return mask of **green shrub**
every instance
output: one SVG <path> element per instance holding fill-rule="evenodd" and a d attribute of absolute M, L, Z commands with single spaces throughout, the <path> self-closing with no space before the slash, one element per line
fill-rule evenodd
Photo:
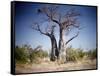
<path fill-rule="evenodd" d="M 80 49 L 68 48 L 66 50 L 66 60 L 69 61 L 76 61 L 81 59 L 85 56 L 85 52 L 83 52 L 83 50 L 79 48 Z"/>
<path fill-rule="evenodd" d="M 46 51 L 40 50 L 35 50 L 30 54 L 30 58 L 31 62 L 36 62 L 37 61 L 38 63 L 38 59 L 41 59 L 48 56 L 48 53 Z"/>
<path fill-rule="evenodd" d="M 81 49 L 80 48 L 75 50 L 78 52 L 78 59 L 82 59 L 85 55 L 85 52 Z"/>
<path fill-rule="evenodd" d="M 68 47 L 66 50 L 66 60 L 69 61 L 75 61 L 83 59 L 85 56 L 88 60 L 90 58 L 91 59 L 95 59 L 97 57 L 97 53 L 96 49 L 91 50 L 87 51 L 85 51 L 82 49 L 81 48 L 75 49 L 71 47 Z"/>
<path fill-rule="evenodd" d="M 16 62 L 25 63 L 26 63 L 28 59 L 28 55 L 26 51 L 25 52 L 25 48 L 21 48 L 17 46 L 15 49 L 15 58 Z"/>
<path fill-rule="evenodd" d="M 97 57 L 97 53 L 96 49 L 92 49 L 94 50 L 89 50 L 87 53 L 88 57 L 92 59 L 95 59 Z"/>
<path fill-rule="evenodd" d="M 66 50 L 66 60 L 69 61 L 76 61 L 77 59 L 77 52 L 75 51 L 73 50 L 75 49 L 69 48 Z"/>
<path fill-rule="evenodd" d="M 34 62 L 38 62 L 39 60 L 37 59 L 41 59 L 48 56 L 48 54 L 45 50 L 44 52 L 42 49 L 41 50 L 39 46 L 34 49 L 31 48 L 31 46 L 25 45 L 21 47 L 17 46 L 16 45 L 15 52 L 15 59 L 17 63 L 21 63 L 32 62 L 30 63 Z"/>

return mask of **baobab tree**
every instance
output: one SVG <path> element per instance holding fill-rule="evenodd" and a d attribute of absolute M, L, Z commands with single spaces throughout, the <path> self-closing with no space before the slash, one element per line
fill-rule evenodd
<path fill-rule="evenodd" d="M 59 10 L 59 6 L 57 5 L 52 5 L 48 6 L 45 6 L 38 9 L 37 8 L 38 13 L 39 13 L 46 16 L 47 18 L 48 23 L 50 21 L 56 24 L 56 26 L 59 26 L 59 43 L 57 48 L 57 44 L 55 36 L 52 37 L 55 37 L 51 39 L 51 41 L 52 45 L 52 50 L 50 51 L 55 52 L 54 51 L 55 46 L 54 48 L 53 45 L 55 45 L 57 50 L 57 51 L 55 51 L 56 53 L 57 52 L 57 59 L 62 60 L 63 59 L 62 56 L 66 56 L 65 46 L 71 41 L 79 35 L 79 30 L 72 38 L 68 39 L 70 40 L 64 41 L 64 38 L 65 34 L 71 32 L 69 31 L 74 29 L 72 28 L 76 28 L 79 29 L 80 25 L 79 26 L 78 16 L 80 16 L 80 12 L 79 14 L 75 9 L 76 8 L 72 8 L 68 10 L 64 10 L 66 11 L 63 13 Z M 37 30 L 41 32 L 39 33 L 41 33 L 50 37 L 51 38 L 51 37 L 49 36 L 54 34 L 52 33 L 48 35 L 48 33 L 42 33 L 40 29 Z M 52 29 L 51 33 L 53 31 L 54 33 L 54 29 Z M 56 42 L 52 42 L 53 40 Z"/>
<path fill-rule="evenodd" d="M 51 61 L 55 61 L 56 58 L 58 58 L 58 52 L 57 43 L 56 39 L 54 35 L 54 28 L 57 26 L 53 25 L 49 28 L 46 28 L 45 32 L 41 31 L 43 30 L 41 29 L 39 24 L 38 23 L 34 23 L 36 24 L 33 24 L 32 28 L 35 30 L 39 31 L 41 34 L 45 35 L 50 38 L 51 42 L 51 50 L 50 59 Z"/>

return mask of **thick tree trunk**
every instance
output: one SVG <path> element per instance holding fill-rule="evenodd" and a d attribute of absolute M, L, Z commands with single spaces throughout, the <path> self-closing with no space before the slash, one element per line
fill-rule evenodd
<path fill-rule="evenodd" d="M 56 61 L 54 60 L 58 59 L 59 51 L 58 53 L 57 42 L 54 35 L 52 35 L 50 36 L 51 42 L 51 55 L 50 60 L 52 61 Z"/>
<path fill-rule="evenodd" d="M 60 27 L 60 33 L 59 46 L 59 60 L 61 60 L 61 61 L 65 60 L 65 52 L 64 47 L 64 45 L 65 47 L 63 38 L 64 34 L 63 36 L 63 31 Z"/>

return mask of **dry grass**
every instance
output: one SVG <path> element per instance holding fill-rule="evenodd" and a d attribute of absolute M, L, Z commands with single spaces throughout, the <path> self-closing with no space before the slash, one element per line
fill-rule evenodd
<path fill-rule="evenodd" d="M 28 73 L 41 72 L 45 72 L 58 71 L 63 71 L 74 70 L 78 70 L 91 69 L 96 69 L 96 59 L 92 60 L 87 59 L 89 60 L 85 59 L 83 60 L 82 60 L 75 62 L 68 62 L 63 64 L 59 64 L 56 62 L 44 61 L 39 64 L 16 64 L 16 73 Z"/>

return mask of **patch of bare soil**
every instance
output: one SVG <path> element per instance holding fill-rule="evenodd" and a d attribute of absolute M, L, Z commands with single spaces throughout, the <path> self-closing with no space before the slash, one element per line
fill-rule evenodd
<path fill-rule="evenodd" d="M 16 74 L 19 73 L 31 73 L 42 72 L 46 72 L 59 71 L 64 71 L 75 70 L 79 70 L 92 69 L 96 69 L 96 59 L 92 60 L 83 60 L 75 62 L 68 62 L 63 64 L 59 64 L 56 62 L 49 62 L 51 61 L 47 62 L 43 62 L 40 64 L 30 64 L 32 65 L 28 64 L 16 64 Z"/>

